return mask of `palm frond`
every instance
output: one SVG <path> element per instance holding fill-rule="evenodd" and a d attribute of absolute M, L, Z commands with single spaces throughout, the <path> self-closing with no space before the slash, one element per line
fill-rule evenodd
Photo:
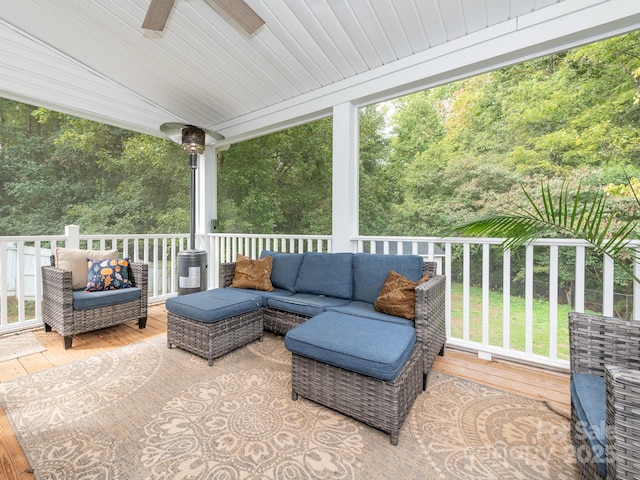
<path fill-rule="evenodd" d="M 588 242 L 598 254 L 606 254 L 613 258 L 621 268 L 635 278 L 633 273 L 619 261 L 623 252 L 628 251 L 632 258 L 640 260 L 640 254 L 632 249 L 627 249 L 628 244 L 638 226 L 638 221 L 630 221 L 614 229 L 614 222 L 616 215 L 616 208 L 609 210 L 605 193 L 599 190 L 584 192 L 580 182 L 574 195 L 570 193 L 568 183 L 564 182 L 556 199 L 549 184 L 541 184 L 541 206 L 528 191 L 522 186 L 527 203 L 510 214 L 485 217 L 465 222 L 453 227 L 449 234 L 458 234 L 469 236 L 505 238 L 501 245 L 505 249 L 516 249 L 538 238 L 558 236 L 580 238 Z"/>

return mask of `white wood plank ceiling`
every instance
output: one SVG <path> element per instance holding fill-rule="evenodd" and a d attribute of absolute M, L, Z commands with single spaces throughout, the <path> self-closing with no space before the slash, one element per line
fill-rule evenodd
<path fill-rule="evenodd" d="M 248 35 L 206 0 L 176 0 L 163 32 L 154 32 L 140 28 L 150 0 L 0 0 L 0 96 L 34 104 L 159 136 L 158 125 L 174 120 L 220 131 L 230 142 L 329 114 L 333 105 L 350 101 L 362 104 L 390 97 L 570 46 L 638 28 L 640 21 L 640 2 L 625 0 L 246 0 L 266 22 L 254 35 Z"/>

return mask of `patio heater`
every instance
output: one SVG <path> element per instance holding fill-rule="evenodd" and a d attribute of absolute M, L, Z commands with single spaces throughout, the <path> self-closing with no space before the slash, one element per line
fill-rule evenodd
<path fill-rule="evenodd" d="M 195 249 L 196 175 L 198 155 L 203 153 L 206 146 L 224 138 L 222 135 L 193 126 L 176 123 L 165 123 L 159 128 L 167 137 L 176 143 L 180 144 L 189 155 L 190 177 L 190 242 L 188 250 L 180 251 L 177 256 L 178 276 L 179 281 L 178 290 L 178 296 L 207 290 L 207 251 Z"/>

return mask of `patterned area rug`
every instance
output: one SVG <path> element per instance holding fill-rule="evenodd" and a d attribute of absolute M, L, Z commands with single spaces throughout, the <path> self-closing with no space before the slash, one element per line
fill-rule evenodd
<path fill-rule="evenodd" d="M 46 349 L 32 332 L 22 332 L 20 333 L 7 335 L 0 337 L 0 363 L 20 357 L 38 353 L 46 350 Z"/>
<path fill-rule="evenodd" d="M 432 371 L 427 391 L 419 396 L 401 431 L 397 448 L 391 445 L 386 434 L 302 398 L 292 402 L 290 388 L 290 356 L 281 339 L 266 333 L 263 342 L 255 342 L 216 360 L 213 367 L 208 367 L 205 360 L 178 349 L 168 349 L 162 337 L 0 384 L 0 400 L 38 478 L 73 479 L 79 478 L 114 479 L 431 479 L 578 479 L 568 433 L 568 422 L 541 403 Z"/>

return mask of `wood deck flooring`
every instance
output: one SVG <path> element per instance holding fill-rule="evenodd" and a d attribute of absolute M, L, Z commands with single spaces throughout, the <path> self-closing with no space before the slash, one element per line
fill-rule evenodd
<path fill-rule="evenodd" d="M 135 321 L 114 327 L 75 336 L 72 349 L 64 350 L 62 338 L 55 332 L 46 333 L 41 328 L 33 332 L 47 349 L 43 352 L 0 363 L 0 383 L 46 369 L 78 360 L 123 346 L 166 334 L 166 312 L 163 304 L 150 306 L 146 329 L 139 330 Z M 467 379 L 509 392 L 545 401 L 552 408 L 565 416 L 569 415 L 569 375 L 502 361 L 488 361 L 479 359 L 473 354 L 447 348 L 444 357 L 438 357 L 434 365 L 434 369 L 448 374 Z M 0 479 L 13 480 L 26 480 L 35 478 L 4 412 L 0 406 Z"/>

